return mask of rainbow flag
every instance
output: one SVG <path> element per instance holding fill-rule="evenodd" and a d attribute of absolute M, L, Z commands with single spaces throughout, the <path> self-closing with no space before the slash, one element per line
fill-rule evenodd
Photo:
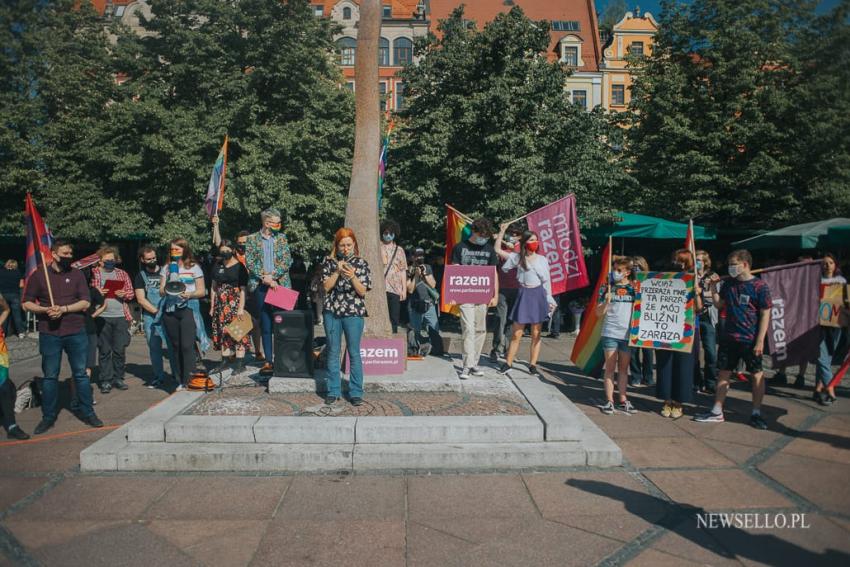
<path fill-rule="evenodd" d="M 225 188 L 227 159 L 228 137 L 225 136 L 224 142 L 216 161 L 209 181 L 207 193 L 205 199 L 205 208 L 208 215 L 211 218 L 217 215 L 222 208 Z"/>
<path fill-rule="evenodd" d="M 452 251 L 455 245 L 464 240 L 468 239 L 471 234 L 470 226 L 472 222 L 470 218 L 448 205 L 446 205 L 447 210 L 446 225 L 446 244 L 444 260 L 445 265 L 449 265 L 451 262 Z M 452 306 L 444 303 L 443 299 L 445 296 L 444 282 L 441 290 L 440 311 L 446 313 L 451 313 L 458 316 L 460 312 L 458 306 Z"/>
<path fill-rule="evenodd" d="M 385 176 L 386 172 L 388 148 L 390 141 L 390 135 L 394 127 L 394 122 L 390 120 L 387 132 L 384 139 L 379 161 L 379 168 L 378 191 L 377 196 L 378 210 L 380 211 L 382 203 L 382 196 L 385 183 Z"/>
<path fill-rule="evenodd" d="M 8 351 L 5 340 L 5 337 L 1 329 L 0 331 L 0 384 L 2 384 L 9 378 L 9 367 L 10 363 Z"/>
<path fill-rule="evenodd" d="M 602 325 L 604 318 L 596 314 L 596 305 L 609 280 L 611 248 L 610 242 L 603 251 L 601 271 L 585 311 L 579 334 L 575 342 L 571 355 L 572 362 L 585 373 L 590 374 L 599 368 L 603 362 L 603 353 L 600 344 Z"/>
<path fill-rule="evenodd" d="M 39 260 L 48 265 L 53 261 L 51 250 L 53 236 L 32 201 L 31 194 L 27 193 L 25 202 L 26 244 L 25 275 L 27 281 L 38 268 Z"/>

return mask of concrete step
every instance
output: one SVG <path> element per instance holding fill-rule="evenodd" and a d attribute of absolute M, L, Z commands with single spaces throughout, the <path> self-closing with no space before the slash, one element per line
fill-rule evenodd
<path fill-rule="evenodd" d="M 541 442 L 545 439 L 543 425 L 537 416 L 506 416 L 387 416 L 358 418 L 355 431 L 357 444 L 395 444 L 399 443 L 418 444 L 463 443 L 508 443 Z"/>

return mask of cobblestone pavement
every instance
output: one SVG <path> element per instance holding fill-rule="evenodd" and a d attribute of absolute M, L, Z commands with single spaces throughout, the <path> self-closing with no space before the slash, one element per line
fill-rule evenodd
<path fill-rule="evenodd" d="M 252 388 L 224 390 L 207 396 L 186 411 L 186 415 L 224 415 L 313 416 L 461 416 L 527 415 L 535 413 L 527 402 L 518 395 L 485 396 L 451 392 L 395 393 L 371 393 L 365 398 L 362 406 L 356 407 L 342 400 L 330 406 L 325 405 L 323 398 L 314 393 L 279 393 L 271 394 Z"/>
<path fill-rule="evenodd" d="M 823 408 L 811 400 L 811 378 L 807 391 L 773 387 L 765 399 L 764 414 L 771 428 L 761 432 L 748 427 L 749 393 L 739 384 L 730 395 L 726 424 L 700 424 L 689 420 L 697 406 L 686 406 L 686 417 L 675 421 L 659 416 L 660 404 L 645 387 L 630 395 L 640 412 L 605 416 L 595 406 L 601 397 L 601 382 L 582 376 L 567 361 L 569 340 L 545 340 L 540 368 L 546 376 L 624 449 L 625 466 L 615 469 L 576 468 L 525 474 L 462 475 L 264 476 L 221 474 L 80 474 L 79 451 L 107 433 L 89 429 L 65 411 L 51 432 L 26 443 L 0 442 L 0 565 L 113 566 L 122 565 L 352 565 L 385 566 L 508 565 L 850 565 L 850 395 L 840 388 L 838 403 Z M 129 391 L 97 395 L 97 412 L 111 428 L 125 422 L 166 397 L 169 393 L 141 387 L 148 376 L 143 343 L 135 338 L 128 354 Z M 22 361 L 13 357 L 12 376 L 16 383 L 39 374 L 39 359 Z M 22 427 L 31 432 L 40 415 L 36 409 L 18 415 Z M 708 514 L 729 514 L 730 527 L 708 527 L 722 519 Z M 699 395 L 696 401 L 706 407 L 710 400 Z M 789 525 L 802 517 L 806 527 Z"/>

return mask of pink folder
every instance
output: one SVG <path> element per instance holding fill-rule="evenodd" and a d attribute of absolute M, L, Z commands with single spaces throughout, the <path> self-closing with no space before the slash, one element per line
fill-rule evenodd
<path fill-rule="evenodd" d="M 269 304 L 284 310 L 292 310 L 296 304 L 299 294 L 297 291 L 279 285 L 277 288 L 269 289 L 265 297 L 265 303 Z"/>

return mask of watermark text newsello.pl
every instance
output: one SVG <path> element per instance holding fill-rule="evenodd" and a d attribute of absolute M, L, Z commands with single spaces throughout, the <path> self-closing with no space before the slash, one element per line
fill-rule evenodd
<path fill-rule="evenodd" d="M 805 513 L 757 513 L 753 512 L 743 513 L 731 513 L 697 513 L 697 528 L 722 529 L 727 528 L 764 530 L 781 529 L 809 529 L 810 525 Z"/>

